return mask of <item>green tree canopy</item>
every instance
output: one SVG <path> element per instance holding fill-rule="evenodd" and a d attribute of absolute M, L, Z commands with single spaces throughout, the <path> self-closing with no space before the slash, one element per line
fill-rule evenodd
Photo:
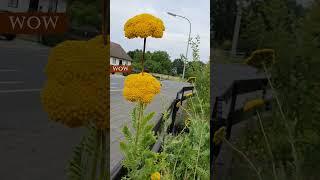
<path fill-rule="evenodd" d="M 165 51 L 157 51 L 153 52 L 147 51 L 145 54 L 145 68 L 151 72 L 163 74 L 172 74 L 172 63 L 169 54 Z M 137 49 L 133 51 L 129 51 L 128 54 L 133 60 L 133 68 L 139 71 L 141 70 L 141 64 L 142 54 L 142 50 L 139 50 Z"/>
<path fill-rule="evenodd" d="M 79 26 L 90 26 L 94 27 L 98 30 L 102 29 L 101 28 L 102 18 L 101 12 L 102 12 L 101 6 L 102 8 L 102 2 L 99 0 L 69 0 L 67 1 L 68 9 L 67 7 L 67 12 L 69 15 L 70 20 L 72 24 L 72 25 Z"/>
<path fill-rule="evenodd" d="M 176 74 L 178 74 L 178 75 L 183 73 L 183 67 L 184 63 L 182 57 L 181 58 L 175 59 L 172 64 L 172 67 Z"/>

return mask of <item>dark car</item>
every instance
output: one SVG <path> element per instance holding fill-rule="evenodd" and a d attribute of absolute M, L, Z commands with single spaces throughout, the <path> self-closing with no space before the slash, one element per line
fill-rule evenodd
<path fill-rule="evenodd" d="M 16 35 L 14 34 L 0 34 L 1 36 L 5 37 L 6 40 L 12 40 L 16 38 Z"/>
<path fill-rule="evenodd" d="M 2 33 L 4 34 L 0 34 L 0 36 L 5 37 L 5 39 L 10 40 L 12 40 L 16 38 L 16 35 L 14 34 L 6 33 Z M 10 11 L 8 11 L 0 10 L 0 13 L 6 13 Z"/>

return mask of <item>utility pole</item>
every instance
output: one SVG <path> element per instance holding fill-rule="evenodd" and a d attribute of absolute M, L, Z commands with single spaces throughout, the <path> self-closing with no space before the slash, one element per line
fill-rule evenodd
<path fill-rule="evenodd" d="M 242 7 L 242 0 L 238 0 L 236 4 L 237 4 L 237 13 L 235 25 L 234 30 L 232 43 L 231 56 L 232 57 L 236 56 L 236 53 L 238 41 L 240 28 L 241 21 Z"/>
<path fill-rule="evenodd" d="M 106 0 L 102 0 L 102 12 L 103 10 L 102 15 L 102 32 L 104 43 L 104 45 L 107 45 L 107 12 L 108 10 Z"/>

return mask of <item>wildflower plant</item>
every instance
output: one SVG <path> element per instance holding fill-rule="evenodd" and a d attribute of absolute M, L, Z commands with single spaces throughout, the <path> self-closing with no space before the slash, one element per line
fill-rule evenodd
<path fill-rule="evenodd" d="M 293 164 L 295 176 L 296 179 L 300 179 L 301 173 L 300 175 L 301 168 L 295 141 L 293 137 L 294 137 L 294 129 L 288 120 L 286 115 L 283 109 L 283 106 L 277 93 L 269 76 L 268 68 L 271 68 L 275 61 L 275 54 L 274 50 L 270 49 L 263 49 L 254 51 L 251 55 L 246 61 L 248 65 L 255 67 L 259 69 L 263 69 L 268 81 L 269 87 L 270 85 L 272 95 L 275 99 L 277 107 L 277 113 L 279 113 L 286 130 L 287 136 L 287 140 L 290 146 L 291 151 L 291 155 L 293 159 Z M 279 179 L 279 171 L 283 171 L 283 169 L 277 170 L 275 162 L 275 156 L 272 151 L 271 144 L 270 144 L 263 126 L 260 114 L 258 110 L 256 110 L 257 118 L 259 120 L 259 124 L 264 138 L 268 154 L 270 156 L 272 165 L 272 170 L 273 176 L 275 180 Z M 262 99 L 257 99 L 256 101 L 252 101 L 251 103 L 244 107 L 244 111 L 251 109 L 256 106 L 260 106 L 264 104 Z M 243 153 L 240 150 L 239 153 Z M 249 164 L 253 164 L 250 161 Z"/>
<path fill-rule="evenodd" d="M 106 68 L 108 65 L 106 59 L 109 53 L 109 46 L 104 44 L 102 36 L 98 36 L 88 41 L 66 41 L 59 44 L 51 50 L 45 71 L 47 76 L 47 81 L 41 93 L 41 97 L 43 108 L 48 114 L 50 120 L 58 122 L 70 128 L 82 127 L 86 127 L 89 133 L 83 137 L 79 145 L 75 147 L 72 158 L 67 168 L 67 175 L 70 180 L 77 179 L 86 179 L 95 180 L 97 176 L 97 172 L 100 172 L 99 179 L 107 179 L 109 171 L 107 167 L 106 159 L 107 149 L 107 131 L 109 127 L 109 113 L 107 84 L 106 73 Z M 100 162 L 100 169 L 96 168 Z"/>
<path fill-rule="evenodd" d="M 179 134 L 175 135 L 170 134 L 165 136 L 163 148 L 163 152 L 166 153 L 166 159 L 168 163 L 167 168 L 169 169 L 172 179 L 210 179 L 210 173 L 209 169 L 210 165 L 210 135 L 209 131 L 210 127 L 208 119 L 206 113 L 206 111 L 202 111 L 195 107 L 195 105 L 203 107 L 204 102 L 200 100 L 198 95 L 193 96 L 188 99 L 189 102 L 179 107 L 186 115 L 185 122 L 183 129 Z M 188 132 L 183 130 L 188 129 Z"/>
<path fill-rule="evenodd" d="M 159 81 L 150 74 L 144 72 L 144 65 L 143 67 L 146 42 L 146 38 L 149 37 L 161 38 L 163 34 L 164 28 L 163 22 L 159 19 L 149 14 L 141 14 L 129 19 L 124 26 L 125 36 L 130 39 L 139 37 L 144 39 L 144 44 L 142 62 L 142 72 L 137 74 L 132 74 L 126 77 L 123 90 L 123 95 L 126 100 L 136 104 L 131 114 L 132 127 L 125 125 L 122 130 L 122 132 L 125 138 L 124 141 L 120 142 L 120 148 L 124 156 L 124 159 L 122 163 L 128 170 L 128 175 L 124 178 L 137 179 L 160 179 L 161 172 L 166 165 L 165 156 L 164 154 L 151 151 L 150 147 L 156 142 L 157 138 L 153 130 L 153 126 L 150 122 L 155 114 L 154 112 L 145 115 L 145 110 L 148 104 L 150 104 L 155 96 L 160 93 L 161 86 Z"/>

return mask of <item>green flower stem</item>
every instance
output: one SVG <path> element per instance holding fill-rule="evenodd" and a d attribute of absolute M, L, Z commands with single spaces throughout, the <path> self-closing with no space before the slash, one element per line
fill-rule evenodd
<path fill-rule="evenodd" d="M 142 61 L 142 74 L 144 71 L 144 64 L 145 54 L 146 42 L 146 38 L 144 38 L 144 44 L 143 48 Z"/>
<path fill-rule="evenodd" d="M 258 170 L 254 165 L 250 159 L 241 151 L 239 150 L 230 143 L 227 139 L 223 137 L 223 141 L 230 147 L 235 151 L 239 153 L 249 164 L 251 167 L 256 173 L 259 179 L 260 180 L 262 180 L 262 178 Z"/>
<path fill-rule="evenodd" d="M 286 128 L 288 132 L 290 146 L 291 146 L 293 158 L 294 158 L 296 171 L 297 175 L 296 174 L 296 179 L 300 179 L 300 166 L 298 161 L 297 152 L 294 143 L 294 139 L 292 133 L 285 116 L 284 113 L 282 106 L 279 99 L 273 86 L 270 77 L 268 76 L 268 72 L 265 63 L 262 63 L 264 70 L 264 72 L 266 76 L 272 92 L 272 94 L 275 98 L 281 115 L 284 122 Z"/>
<path fill-rule="evenodd" d="M 100 180 L 105 180 L 106 176 L 106 170 L 107 172 L 106 165 L 106 145 L 107 147 L 106 142 L 106 130 L 100 130 L 101 138 L 101 150 L 102 156 L 101 154 L 100 169 Z"/>
<path fill-rule="evenodd" d="M 173 170 L 173 171 L 172 175 L 173 173 L 172 180 L 174 179 L 174 176 L 176 168 L 177 163 L 179 159 L 177 156 Z M 183 141 L 183 142 L 178 152 L 178 154 L 179 156 L 181 152 L 183 147 L 184 147 L 184 143 L 187 141 Z"/>
<path fill-rule="evenodd" d="M 202 140 L 203 138 L 202 139 L 203 133 L 203 131 L 201 131 L 200 138 L 199 146 L 198 150 L 196 163 L 194 173 L 194 178 L 192 179 L 196 180 L 196 174 L 197 170 L 196 172 L 197 169 L 199 158 L 201 147 Z"/>
<path fill-rule="evenodd" d="M 100 138 L 101 137 L 100 134 L 99 130 L 97 130 L 96 134 L 96 138 L 95 142 L 96 141 L 94 152 L 94 156 L 92 160 L 92 164 L 91 179 L 94 180 L 96 179 L 96 173 L 97 169 L 98 157 L 99 156 L 101 143 Z"/>
<path fill-rule="evenodd" d="M 274 179 L 277 180 L 278 180 L 276 169 L 274 161 L 274 157 L 272 152 L 270 144 L 268 140 L 265 132 L 264 129 L 260 114 L 258 110 L 256 112 L 259 122 L 264 138 L 267 146 L 267 148 L 271 157 L 273 171 Z"/>
<path fill-rule="evenodd" d="M 138 107 L 139 105 L 138 112 L 139 110 L 138 114 L 137 123 L 136 136 L 135 145 L 137 146 L 140 134 L 139 133 L 140 129 L 140 125 L 143 115 L 144 109 L 144 105 L 141 103 L 139 103 Z"/>

